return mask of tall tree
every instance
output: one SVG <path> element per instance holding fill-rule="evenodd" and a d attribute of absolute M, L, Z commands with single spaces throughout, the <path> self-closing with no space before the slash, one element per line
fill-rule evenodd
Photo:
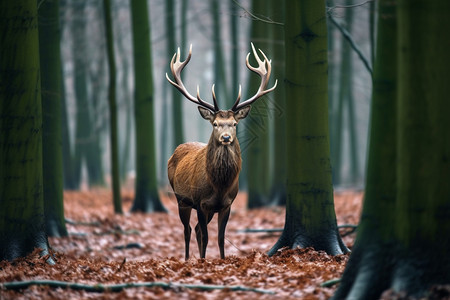
<path fill-rule="evenodd" d="M 271 110 L 273 115 L 273 128 L 272 137 L 273 145 L 272 162 L 271 190 L 270 196 L 271 198 L 271 203 L 278 205 L 286 205 L 286 135 L 285 116 L 286 112 L 285 97 L 284 76 L 285 61 L 284 38 L 284 30 L 283 26 L 273 24 L 270 27 L 273 57 L 273 63 L 272 76 L 279 79 L 279 87 L 273 91 L 271 97 L 274 106 Z M 284 10 L 285 2 L 270 1 L 270 10 L 272 14 L 271 19 L 275 21 L 282 21 L 284 16 Z"/>
<path fill-rule="evenodd" d="M 230 89 L 234 94 L 239 88 L 239 67 L 240 69 L 239 60 L 239 35 L 238 11 L 239 7 L 234 0 L 229 0 L 230 22 L 231 58 L 231 80 Z M 229 100 L 225 106 L 229 107 L 233 106 L 231 94 Z"/>
<path fill-rule="evenodd" d="M 245 150 L 245 164 L 247 176 L 248 204 L 248 208 L 255 208 L 267 205 L 270 201 L 270 187 L 269 182 L 270 174 L 269 151 L 269 111 L 268 96 L 264 96 L 264 98 L 252 105 L 252 112 L 244 123 L 247 139 L 251 141 Z M 260 20 L 254 20 L 251 25 L 251 29 L 250 40 L 261 49 L 271 49 L 269 37 L 269 24 Z M 256 15 L 266 16 L 269 10 L 269 1 L 252 0 L 252 13 Z M 252 74 L 249 79 L 249 88 L 246 94 L 251 95 L 258 89 L 260 82 L 260 78 Z M 264 51 L 271 57 L 271 53 Z"/>
<path fill-rule="evenodd" d="M 221 24 L 223 23 L 221 20 L 220 5 L 221 1 L 217 0 L 211 0 L 211 9 L 213 21 L 213 26 L 212 37 L 214 48 L 214 74 L 215 92 L 219 100 L 224 99 L 225 101 L 221 103 L 219 101 L 219 106 L 226 107 L 231 107 L 234 103 L 230 96 L 229 90 L 227 82 L 228 82 L 226 74 L 223 51 L 222 32 Z"/>
<path fill-rule="evenodd" d="M 74 85 L 76 101 L 76 115 L 74 167 L 75 178 L 78 182 L 78 187 L 81 177 L 81 170 L 84 162 L 87 170 L 89 183 L 91 185 L 104 185 L 103 170 L 102 161 L 100 157 L 101 150 L 99 143 L 99 134 L 94 122 L 97 118 L 94 117 L 96 112 L 95 108 L 97 99 L 93 99 L 93 103 L 89 102 L 88 83 L 88 73 L 89 59 L 87 44 L 87 33 L 86 8 L 89 3 L 85 1 L 72 1 L 73 13 L 72 27 L 73 45 L 74 75 Z M 97 86 L 95 90 L 99 90 Z"/>
<path fill-rule="evenodd" d="M 349 158 L 348 164 L 350 167 L 348 181 L 355 184 L 359 177 L 359 163 L 357 147 L 357 140 L 354 107 L 354 101 L 352 85 L 353 69 L 352 48 L 347 39 L 341 38 L 342 48 L 340 52 L 341 58 L 338 88 L 338 97 L 334 100 L 338 103 L 334 103 L 337 108 L 331 119 L 333 126 L 330 127 L 333 129 L 331 148 L 333 172 L 333 180 L 334 184 L 342 184 L 345 180 L 342 178 L 344 165 L 344 158 Z M 345 27 L 348 32 L 352 31 L 354 16 L 354 8 L 349 7 L 345 11 Z M 344 137 L 343 133 L 348 130 L 348 137 L 349 147 L 348 156 L 344 157 L 343 149 L 344 149 Z M 344 123 L 346 119 L 349 123 Z M 347 5 L 351 4 L 348 0 Z"/>
<path fill-rule="evenodd" d="M 67 112 L 67 104 L 65 92 L 64 70 L 62 62 L 61 67 L 60 74 L 61 79 L 60 90 L 61 88 L 60 94 L 62 114 L 61 120 L 62 124 L 62 149 L 63 169 L 63 173 L 64 189 L 68 189 L 73 190 L 77 189 L 79 183 L 75 176 L 75 171 L 73 150 L 71 146 L 72 145 L 70 137 L 69 122 L 69 118 Z M 69 0 L 60 0 L 59 6 L 61 12 L 67 13 L 69 10 Z M 63 34 L 64 28 L 67 24 L 65 20 L 65 16 L 60 18 L 60 43 L 64 42 L 61 38 Z"/>
<path fill-rule="evenodd" d="M 283 247 L 313 247 L 317 250 L 322 250 L 333 255 L 344 253 L 348 251 L 338 233 L 334 208 L 330 158 L 328 121 L 327 32 L 325 1 L 305 0 L 290 0 L 286 2 L 285 15 L 285 26 L 286 72 L 285 77 L 286 95 L 287 177 L 287 195 L 285 227 L 281 236 L 269 252 L 271 256 Z"/>
<path fill-rule="evenodd" d="M 110 118 L 110 136 L 111 158 L 111 172 L 113 196 L 114 212 L 121 214 L 123 213 L 120 189 L 119 155 L 118 146 L 117 114 L 116 93 L 116 70 L 114 50 L 113 30 L 111 12 L 111 0 L 104 0 L 103 2 L 107 47 L 107 52 L 109 72 L 109 78 L 108 99 Z"/>
<path fill-rule="evenodd" d="M 133 46 L 134 68 L 135 90 L 134 99 L 136 130 L 136 184 L 135 188 L 136 192 L 134 201 L 131 210 L 136 211 L 150 212 L 155 211 L 166 211 L 159 198 L 156 174 L 156 161 L 155 138 L 153 100 L 153 83 L 150 38 L 150 27 L 148 15 L 148 8 L 147 1 L 131 1 L 131 10 L 133 33 Z"/>
<path fill-rule="evenodd" d="M 448 255 L 450 248 L 448 234 L 450 227 L 449 209 L 450 205 L 450 146 L 450 118 L 450 104 L 447 100 L 450 90 L 448 72 L 450 61 L 447 52 L 450 46 L 450 39 L 442 39 L 450 25 L 446 11 L 450 10 L 450 2 L 444 0 L 432 1 L 421 0 L 399 1 L 396 15 L 395 2 L 384 0 L 379 2 L 377 47 L 375 65 L 370 145 L 365 200 L 356 242 L 340 286 L 333 298 L 338 299 L 378 299 L 383 291 L 391 288 L 396 292 L 402 292 L 415 297 L 423 297 L 432 285 L 450 283 L 450 259 Z"/>
<path fill-rule="evenodd" d="M 168 93 L 171 93 L 172 105 L 173 138 L 174 138 L 173 142 L 175 146 L 184 143 L 183 125 L 182 102 L 181 94 L 172 90 Z M 166 23 L 165 30 L 166 28 L 167 46 L 167 53 L 170 54 L 176 51 L 176 42 L 175 17 L 175 0 L 165 0 L 165 13 Z M 172 57 L 170 55 L 169 61 Z"/>
<path fill-rule="evenodd" d="M 67 236 L 67 230 L 65 224 L 64 213 L 63 192 L 62 137 L 62 109 L 61 104 L 62 90 L 60 41 L 59 18 L 59 0 L 48 0 L 41 4 L 39 10 L 39 45 L 41 73 L 41 90 L 43 121 L 43 179 L 46 231 L 49 236 Z"/>
<path fill-rule="evenodd" d="M 48 254 L 48 243 L 45 227 L 42 164 L 42 110 L 40 85 L 38 26 L 37 4 L 35 0 L 24 0 L 19 3 L 15 1 L 0 1 L 0 45 L 0 194 L 0 260 L 11 260 L 29 253 L 36 248 L 41 248 L 44 254 Z"/>

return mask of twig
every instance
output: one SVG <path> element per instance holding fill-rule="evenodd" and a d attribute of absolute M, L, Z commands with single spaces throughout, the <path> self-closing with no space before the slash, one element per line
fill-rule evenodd
<path fill-rule="evenodd" d="M 340 225 L 339 224 L 338 229 L 346 228 L 350 228 L 351 229 L 346 232 L 340 235 L 343 237 L 344 237 L 353 233 L 357 230 L 358 226 L 359 225 L 349 224 L 342 224 L 344 225 Z"/>
<path fill-rule="evenodd" d="M 358 45 L 354 42 L 352 37 L 349 32 L 336 21 L 331 14 L 327 14 L 330 20 L 338 29 L 349 43 L 353 50 L 354 50 L 369 72 L 372 75 L 373 72 L 369 62 L 362 52 Z"/>
<path fill-rule="evenodd" d="M 319 285 L 322 287 L 331 287 L 341 282 L 341 278 L 334 278 L 336 279 L 332 279 L 324 282 Z"/>
<path fill-rule="evenodd" d="M 344 228 L 348 228 L 357 229 L 358 225 L 352 224 L 341 224 L 343 225 L 338 225 L 338 229 Z"/>
<path fill-rule="evenodd" d="M 257 16 L 241 5 L 237 0 L 233 0 L 234 3 L 239 7 L 246 13 L 254 20 L 260 21 L 263 22 L 270 24 L 279 25 L 284 26 L 284 23 L 274 21 L 269 18 L 270 17 L 264 16 L 264 18 L 260 17 Z"/>
<path fill-rule="evenodd" d="M 336 5 L 329 8 L 328 9 L 327 11 L 329 12 L 337 8 L 352 8 L 356 7 L 363 6 L 368 3 L 376 1 L 374 0 L 368 0 L 361 3 L 354 4 L 348 5 Z"/>
<path fill-rule="evenodd" d="M 94 285 L 51 280 L 32 280 L 28 281 L 20 281 L 0 283 L 0 288 L 5 289 L 22 289 L 27 288 L 33 285 L 42 286 L 48 286 L 54 288 L 69 288 L 77 290 L 83 290 L 89 292 L 119 292 L 126 288 L 147 287 L 160 287 L 169 289 L 178 288 L 197 289 L 209 291 L 212 290 L 220 290 L 227 289 L 233 291 L 246 291 L 267 294 L 275 294 L 274 291 L 267 290 L 236 285 L 231 286 L 219 285 L 201 285 L 177 283 L 155 282 L 140 282 L 134 283 L 112 284 L 94 284 Z"/>
<path fill-rule="evenodd" d="M 282 232 L 283 230 L 283 228 L 265 229 L 259 229 L 245 228 L 247 229 L 242 229 L 237 231 L 237 232 L 244 233 L 267 233 Z"/>
<path fill-rule="evenodd" d="M 242 233 L 269 233 L 282 232 L 283 230 L 283 228 L 264 229 L 259 229 L 249 228 L 245 228 L 247 229 L 243 229 L 237 230 L 237 232 Z M 350 232 L 352 232 L 356 230 L 358 226 L 353 224 L 343 224 L 341 225 L 337 225 L 338 229 L 345 228 L 350 228 L 354 229 Z"/>
<path fill-rule="evenodd" d="M 72 220 L 73 219 L 65 218 L 65 222 L 68 224 L 73 225 L 92 226 L 101 226 L 101 223 L 96 221 L 94 222 L 84 222 L 80 221 L 80 222 Z"/>

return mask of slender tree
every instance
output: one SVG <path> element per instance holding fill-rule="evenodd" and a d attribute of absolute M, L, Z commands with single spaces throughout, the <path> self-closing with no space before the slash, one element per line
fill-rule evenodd
<path fill-rule="evenodd" d="M 103 170 L 101 155 L 101 149 L 99 143 L 99 133 L 94 121 L 99 119 L 95 117 L 98 98 L 93 99 L 89 101 L 88 81 L 89 51 L 88 52 L 86 10 L 89 3 L 85 1 L 74 1 L 71 3 L 73 10 L 73 18 L 71 26 L 73 39 L 74 81 L 74 86 L 76 101 L 76 109 L 75 142 L 74 167 L 75 179 L 78 181 L 77 186 L 79 186 L 81 177 L 81 170 L 84 162 L 88 175 L 88 183 L 92 186 L 100 186 L 104 185 Z M 93 77 L 99 78 L 103 68 L 99 66 L 98 71 Z M 103 63 L 103 57 L 100 57 L 100 64 Z M 96 86 L 94 93 L 100 89 Z"/>
<path fill-rule="evenodd" d="M 346 253 L 348 250 L 341 240 L 337 228 L 333 199 L 333 191 L 331 175 L 328 122 L 327 31 L 325 7 L 325 1 L 305 0 L 298 1 L 290 0 L 286 2 L 285 25 L 286 72 L 285 77 L 286 94 L 287 186 L 286 220 L 282 235 L 270 251 L 268 255 L 274 255 L 281 247 L 313 247 L 317 250 L 322 250 L 333 255 Z"/>
<path fill-rule="evenodd" d="M 0 74 L 0 207 L 0 260 L 12 260 L 18 257 L 27 255 L 36 248 L 41 248 L 44 255 L 48 253 L 48 243 L 45 227 L 42 164 L 42 109 L 40 85 L 38 26 L 37 4 L 35 0 L 24 0 L 19 3 L 15 1 L 0 1 L 0 8 Z"/>
<path fill-rule="evenodd" d="M 59 22 L 59 0 L 49 0 L 41 4 L 39 11 L 39 45 L 41 73 L 41 90 L 43 121 L 43 178 L 46 232 L 50 236 L 67 236 L 67 230 L 65 226 L 63 196 L 63 176 L 62 153 L 62 131 L 61 82 L 62 84 L 61 71 L 60 37 Z"/>
<path fill-rule="evenodd" d="M 448 284 L 450 280 L 449 238 L 450 222 L 448 215 L 450 204 L 450 146 L 450 118 L 450 103 L 446 100 L 450 91 L 448 72 L 450 61 L 447 52 L 450 46 L 450 40 L 442 39 L 450 25 L 450 20 L 446 13 L 450 8 L 450 2 L 444 0 L 432 1 L 419 0 L 399 1 L 396 14 L 395 2 L 383 0 L 379 2 L 377 47 L 375 65 L 371 129 L 367 178 L 364 206 L 355 246 L 334 299 L 378 299 L 384 290 L 391 289 L 419 298 L 425 296 L 428 289 L 434 284 Z"/>
<path fill-rule="evenodd" d="M 238 91 L 240 82 L 239 69 L 240 68 L 239 61 L 239 37 L 238 8 L 239 8 L 234 0 L 229 0 L 230 21 L 231 57 L 231 84 L 230 84 L 232 92 Z M 226 107 L 231 107 L 233 104 L 233 100 L 231 94 L 230 95 L 229 100 L 226 105 Z"/>
<path fill-rule="evenodd" d="M 211 9 L 213 21 L 213 26 L 212 37 L 214 48 L 214 74 L 215 92 L 219 100 L 224 99 L 225 101 L 221 103 L 219 101 L 219 106 L 225 106 L 230 107 L 234 104 L 230 102 L 233 101 L 230 96 L 229 88 L 224 61 L 224 55 L 221 24 L 222 24 L 221 18 L 220 5 L 221 1 L 217 0 L 211 0 Z"/>
<path fill-rule="evenodd" d="M 244 161 L 247 175 L 248 203 L 248 208 L 255 208 L 267 205 L 270 201 L 270 187 L 269 182 L 270 174 L 269 151 L 269 109 L 268 98 L 272 95 L 266 95 L 262 100 L 252 105 L 252 112 L 244 123 L 247 139 L 252 141 L 243 149 L 245 157 Z M 251 29 L 250 40 L 261 49 L 270 49 L 269 30 L 270 25 L 259 20 L 254 20 L 251 25 Z M 252 0 L 252 13 L 256 15 L 267 15 L 269 8 L 269 1 Z M 260 82 L 260 78 L 252 75 L 249 79 L 249 88 L 246 94 L 252 95 L 259 86 Z M 271 53 L 265 51 L 271 57 Z"/>
<path fill-rule="evenodd" d="M 133 33 L 133 46 L 134 68 L 135 90 L 134 100 L 136 129 L 136 194 L 131 211 L 138 211 L 149 212 L 156 211 L 166 211 L 159 198 L 156 174 L 156 165 L 155 134 L 153 112 L 153 84 L 150 41 L 150 27 L 148 15 L 148 8 L 147 1 L 131 1 L 131 9 Z"/>
<path fill-rule="evenodd" d="M 173 91 L 168 92 L 172 94 L 172 110 L 173 142 L 176 146 L 184 142 L 183 125 L 182 102 L 181 94 Z M 168 62 L 172 58 L 170 54 L 176 51 L 176 43 L 177 39 L 175 27 L 175 0 L 165 0 L 165 11 L 166 25 L 165 27 L 166 31 L 168 55 Z"/>
<path fill-rule="evenodd" d="M 274 107 L 272 108 L 273 122 L 273 131 L 272 136 L 273 146 L 272 161 L 271 192 L 270 196 L 271 203 L 278 205 L 286 205 L 286 132 L 285 119 L 286 113 L 285 98 L 284 75 L 285 62 L 284 58 L 285 54 L 284 45 L 284 30 L 283 26 L 277 25 L 270 25 L 273 57 L 274 58 L 272 63 L 273 67 L 272 72 L 274 78 L 278 78 L 279 86 L 270 96 Z M 282 21 L 284 16 L 284 10 L 285 2 L 270 1 L 270 10 L 272 14 L 271 19 L 277 21 Z"/>
<path fill-rule="evenodd" d="M 67 105 L 65 92 L 65 88 L 64 71 L 63 65 L 61 62 L 60 76 L 61 80 L 60 87 L 61 110 L 62 136 L 62 147 L 63 169 L 63 173 L 64 189 L 74 190 L 78 188 L 79 183 L 75 176 L 74 156 L 70 136 L 69 123 L 69 119 L 67 111 Z M 65 13 L 70 10 L 69 0 L 60 0 L 59 6 L 61 11 Z M 60 22 L 60 43 L 63 43 L 65 41 L 61 41 L 64 29 L 67 24 L 65 21 L 65 16 L 59 18 Z"/>
<path fill-rule="evenodd" d="M 111 171 L 114 210 L 115 213 L 123 214 L 120 188 L 119 156 L 118 145 L 117 118 L 116 89 L 116 70 L 114 50 L 113 30 L 111 12 L 111 0 L 103 0 L 106 35 L 108 64 L 109 70 L 109 80 L 108 99 L 110 118 L 110 136 L 111 158 Z"/>

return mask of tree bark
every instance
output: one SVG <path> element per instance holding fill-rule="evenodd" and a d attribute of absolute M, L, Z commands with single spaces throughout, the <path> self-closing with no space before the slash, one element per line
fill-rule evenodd
<path fill-rule="evenodd" d="M 41 102 L 37 5 L 35 0 L 28 0 L 19 2 L 13 1 L 0 1 L 0 45 L 0 111 L 0 250 L 0 260 L 12 260 L 18 257 L 27 255 L 36 248 L 41 248 L 44 254 L 48 254 L 48 244 L 45 226 L 43 191 L 42 158 L 42 106 Z"/>
<path fill-rule="evenodd" d="M 109 75 L 108 99 L 110 118 L 110 136 L 111 158 L 111 173 L 113 197 L 114 213 L 123 214 L 122 205 L 120 187 L 119 157 L 118 144 L 117 115 L 116 92 L 116 71 L 114 49 L 114 45 L 113 30 L 111 12 L 111 0 L 103 0 L 106 35 Z"/>
<path fill-rule="evenodd" d="M 135 186 L 136 194 L 131 211 L 136 212 L 136 211 L 149 212 L 158 211 L 167 212 L 159 199 L 156 172 L 156 162 L 155 139 L 153 100 L 153 84 L 150 39 L 150 27 L 148 15 L 148 7 L 146 1 L 131 1 L 131 9 L 133 33 L 133 45 L 135 92 L 134 99 L 136 130 L 136 181 Z"/>
<path fill-rule="evenodd" d="M 50 0 L 41 4 L 39 11 L 39 45 L 41 72 L 41 91 L 43 118 L 43 177 L 45 216 L 46 229 L 47 235 L 59 237 L 68 235 L 65 223 L 64 214 L 63 191 L 62 138 L 62 111 L 61 102 L 62 92 L 60 40 L 59 17 L 59 0 Z"/>
<path fill-rule="evenodd" d="M 327 32 L 325 2 L 311 0 L 293 1 L 286 1 L 285 27 L 286 71 L 285 77 L 286 87 L 286 106 L 287 174 L 287 195 L 285 227 L 280 238 L 270 251 L 269 255 L 275 254 L 280 248 L 313 247 L 317 250 L 322 250 L 332 255 L 340 254 L 348 252 L 338 233 L 334 208 L 330 158 L 328 121 Z"/>
<path fill-rule="evenodd" d="M 446 13 L 450 8 L 450 3 L 446 1 L 399 1 L 398 12 L 393 2 L 384 0 L 379 2 L 377 50 L 373 87 L 372 114 L 366 193 L 362 215 L 355 246 L 334 299 L 379 299 L 382 293 L 388 289 L 418 298 L 424 297 L 431 285 L 448 283 L 450 279 L 448 271 L 450 266 L 448 233 L 450 229 L 449 209 L 450 205 L 450 149 L 449 145 L 450 105 L 446 99 L 450 91 L 448 83 L 448 70 L 450 63 L 447 52 L 450 41 L 442 38 L 450 24 Z"/>
<path fill-rule="evenodd" d="M 269 114 L 270 112 L 268 103 L 270 95 L 266 95 L 252 105 L 252 112 L 249 116 L 243 123 L 248 140 L 251 140 L 247 147 L 242 150 L 246 152 L 244 161 L 247 171 L 248 208 L 256 208 L 265 206 L 270 203 L 270 191 L 269 180 L 270 176 L 269 139 Z M 272 57 L 268 50 L 270 50 L 269 35 L 268 24 L 255 19 L 251 25 L 251 40 L 255 45 L 255 47 L 263 50 L 267 56 Z M 266 15 L 268 11 L 269 1 L 252 0 L 252 12 L 259 15 Z M 249 88 L 247 91 L 247 98 L 249 98 L 255 93 L 261 82 L 261 78 L 252 73 L 249 78 Z M 250 63 L 254 64 L 255 60 L 250 58 Z"/>

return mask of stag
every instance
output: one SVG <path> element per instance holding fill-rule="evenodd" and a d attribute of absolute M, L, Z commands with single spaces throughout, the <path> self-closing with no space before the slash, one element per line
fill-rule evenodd
<path fill-rule="evenodd" d="M 229 218 L 231 206 L 238 192 L 238 180 L 241 167 L 241 152 L 238 140 L 236 136 L 236 127 L 239 121 L 247 117 L 253 102 L 276 88 L 277 80 L 272 88 L 267 89 L 271 71 L 271 62 L 261 50 L 260 51 L 264 59 L 262 61 L 251 43 L 253 53 L 259 67 L 252 67 L 249 62 L 250 52 L 246 58 L 246 66 L 261 77 L 261 82 L 258 90 L 255 95 L 241 103 L 241 87 L 239 87 L 238 97 L 231 109 L 227 110 L 220 110 L 217 103 L 213 84 L 212 89 L 213 105 L 204 101 L 200 98 L 198 85 L 196 98 L 187 91 L 181 79 L 181 72 L 191 59 L 192 49 L 192 44 L 186 61 L 180 62 L 180 48 L 174 55 L 170 64 L 173 80 L 166 74 L 167 80 L 175 87 L 189 100 L 198 105 L 198 109 L 201 116 L 212 124 L 213 128 L 208 144 L 196 142 L 185 143 L 178 146 L 168 161 L 168 173 L 169 181 L 177 199 L 179 215 L 184 228 L 185 250 L 185 259 L 188 260 L 191 231 L 190 222 L 191 210 L 196 209 L 198 222 L 195 228 L 197 242 L 201 258 L 205 258 L 208 236 L 207 225 L 211 220 L 214 214 L 218 212 L 218 242 L 221 258 L 225 259 L 224 244 L 225 230 Z"/>

